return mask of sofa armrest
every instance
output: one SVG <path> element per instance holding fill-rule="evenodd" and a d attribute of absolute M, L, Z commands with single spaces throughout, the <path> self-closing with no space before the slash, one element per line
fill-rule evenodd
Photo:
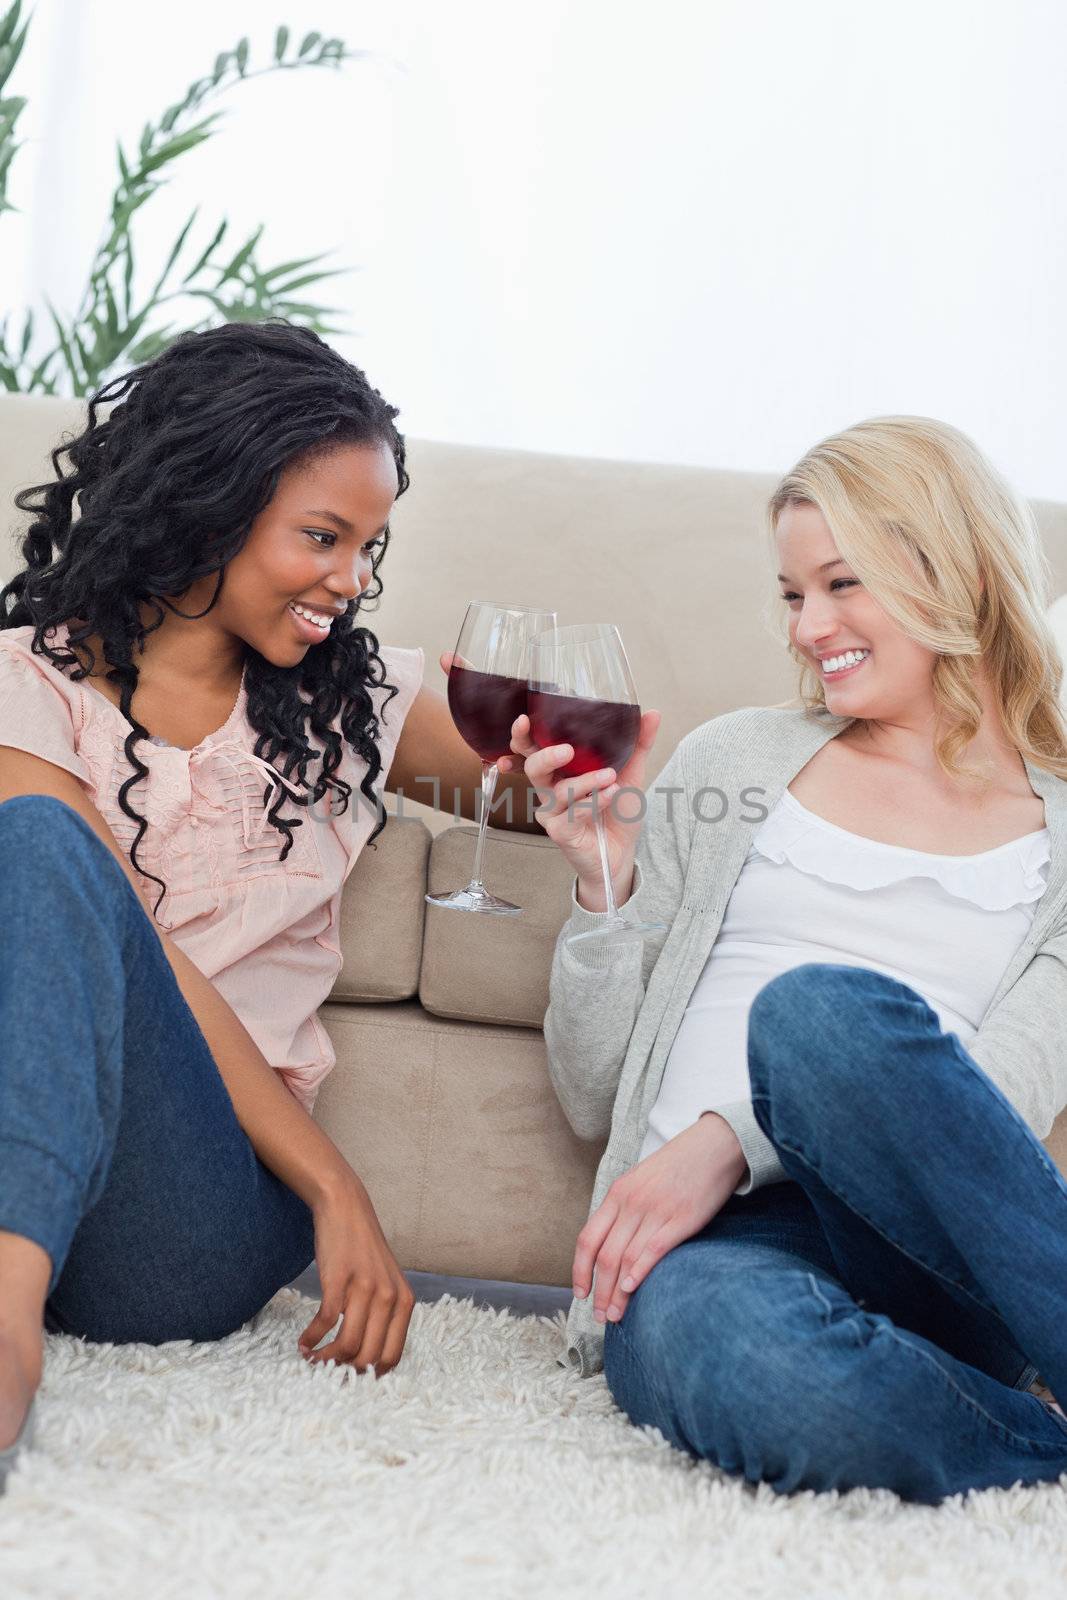
<path fill-rule="evenodd" d="M 523 908 L 521 917 L 464 913 L 427 905 L 418 996 L 425 1010 L 440 1017 L 541 1029 L 548 1004 L 548 982 L 557 935 L 569 916 L 573 873 L 556 847 L 544 836 L 488 829 L 482 875 L 491 892 Z M 471 876 L 478 829 L 462 824 L 435 836 L 428 857 L 430 893 L 465 887 Z"/>

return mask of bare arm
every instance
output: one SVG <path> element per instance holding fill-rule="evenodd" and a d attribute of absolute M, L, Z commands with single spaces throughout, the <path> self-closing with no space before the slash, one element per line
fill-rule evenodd
<path fill-rule="evenodd" d="M 452 719 L 444 694 L 424 686 L 419 692 L 406 717 L 385 787 L 387 791 L 475 821 L 482 788 L 482 765 L 478 756 L 462 739 Z M 520 762 L 508 755 L 497 763 L 499 773 L 488 827 L 544 835 L 544 828 L 532 817 L 538 802 Z"/>

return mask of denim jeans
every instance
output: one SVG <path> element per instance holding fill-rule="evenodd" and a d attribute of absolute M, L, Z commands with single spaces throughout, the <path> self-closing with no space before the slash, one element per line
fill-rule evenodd
<path fill-rule="evenodd" d="M 309 1265 L 314 1255 L 313 1222 L 307 1204 L 261 1164 L 239 1123 L 214 1059 L 135 891 L 109 849 L 74 810 L 54 797 L 24 794 L 0 804 L 0 1227 L 38 1242 L 52 1260 L 45 1321 L 46 1328 L 109 1342 L 216 1339 L 241 1326 Z"/>
<path fill-rule="evenodd" d="M 604 1369 L 613 1398 L 635 1423 L 653 1425 L 677 1448 L 781 1492 L 879 1487 L 928 1505 L 970 1489 L 1054 1480 L 1067 1471 L 1067 1423 L 1027 1389 L 1037 1374 L 1067 1408 L 1067 1185 L 1044 1148 L 993 1082 L 912 988 L 866 968 L 806 963 L 765 984 L 749 1012 L 748 1063 L 755 1118 L 777 1151 L 789 1179 L 728 1200 L 709 1225 L 662 1258 L 633 1293 L 621 1321 L 605 1325 Z"/>

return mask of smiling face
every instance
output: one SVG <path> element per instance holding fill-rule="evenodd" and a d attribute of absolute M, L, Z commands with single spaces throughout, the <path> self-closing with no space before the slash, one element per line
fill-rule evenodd
<path fill-rule="evenodd" d="M 212 617 L 277 666 L 295 666 L 316 643 L 328 637 L 329 629 L 315 629 L 291 610 L 294 602 L 309 610 L 337 616 L 366 590 L 373 580 L 372 561 L 379 551 L 399 484 L 392 449 L 385 442 L 346 446 L 284 470 L 273 499 L 255 520 L 243 548 L 227 565 L 225 582 Z"/>
<path fill-rule="evenodd" d="M 219 583 L 218 571 L 201 576 L 182 595 L 168 596 L 159 622 L 155 602 L 141 601 L 141 620 L 148 632 L 143 652 L 134 652 L 139 684 L 166 702 L 180 696 L 201 706 L 205 719 L 232 705 L 250 647 L 277 667 L 296 667 L 329 633 L 294 614 L 293 603 L 337 617 L 368 588 L 398 487 L 396 461 L 387 443 L 344 445 L 292 465 L 282 473 L 273 499 L 255 519 L 241 551 L 228 563 L 216 603 L 211 602 Z M 104 696 L 120 704 L 120 688 L 105 678 L 109 668 L 100 636 L 91 632 L 82 644 L 72 647 L 87 671 L 91 652 L 95 663 L 92 674 Z M 82 619 L 70 618 L 67 625 L 76 631 L 84 627 Z"/>
<path fill-rule="evenodd" d="M 909 638 L 878 604 L 841 557 L 822 513 L 814 505 L 790 503 L 782 509 L 775 530 L 781 594 L 789 612 L 789 641 L 819 675 L 828 709 L 836 715 L 891 722 L 933 709 L 932 675 L 937 654 Z M 833 659 L 848 654 L 848 662 Z"/>

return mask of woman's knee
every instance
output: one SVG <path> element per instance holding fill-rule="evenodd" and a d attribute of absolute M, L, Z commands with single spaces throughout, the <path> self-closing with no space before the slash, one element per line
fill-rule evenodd
<path fill-rule="evenodd" d="M 128 880 L 104 841 L 76 811 L 57 795 L 13 795 L 0 806 L 0 851 L 3 855 L 3 869 L 8 882 L 57 874 L 69 881 L 72 864 L 99 872 L 130 889 Z"/>
<path fill-rule="evenodd" d="M 0 913 L 9 918 L 18 901 L 50 908 L 50 915 L 73 923 L 79 914 L 89 918 L 99 934 L 110 925 L 120 939 L 137 923 L 132 912 L 142 910 L 136 891 L 107 844 L 74 809 L 55 795 L 14 795 L 0 806 L 0 889 L 5 897 L 0 903 Z"/>
<path fill-rule="evenodd" d="M 42 854 L 51 847 L 59 857 L 64 853 L 62 848 L 53 842 L 65 835 L 97 840 L 96 834 L 71 806 L 57 796 L 46 794 L 19 794 L 0 803 L 0 841 L 15 844 L 23 854 Z"/>
<path fill-rule="evenodd" d="M 879 1038 L 913 1039 L 917 1034 L 936 1038 L 941 1032 L 939 1020 L 926 1001 L 907 985 L 870 969 L 839 964 L 805 963 L 767 982 L 755 997 L 748 1019 L 748 1060 L 753 1093 L 770 1096 L 775 1088 L 791 1088 L 799 1104 L 811 1103 L 808 1078 L 814 1078 L 823 1098 L 838 1085 L 846 1094 L 871 1087 L 888 1087 L 884 1050 L 879 1049 Z M 913 1052 L 893 1050 L 901 1078 L 913 1063 L 924 1072 L 929 1066 Z"/>

